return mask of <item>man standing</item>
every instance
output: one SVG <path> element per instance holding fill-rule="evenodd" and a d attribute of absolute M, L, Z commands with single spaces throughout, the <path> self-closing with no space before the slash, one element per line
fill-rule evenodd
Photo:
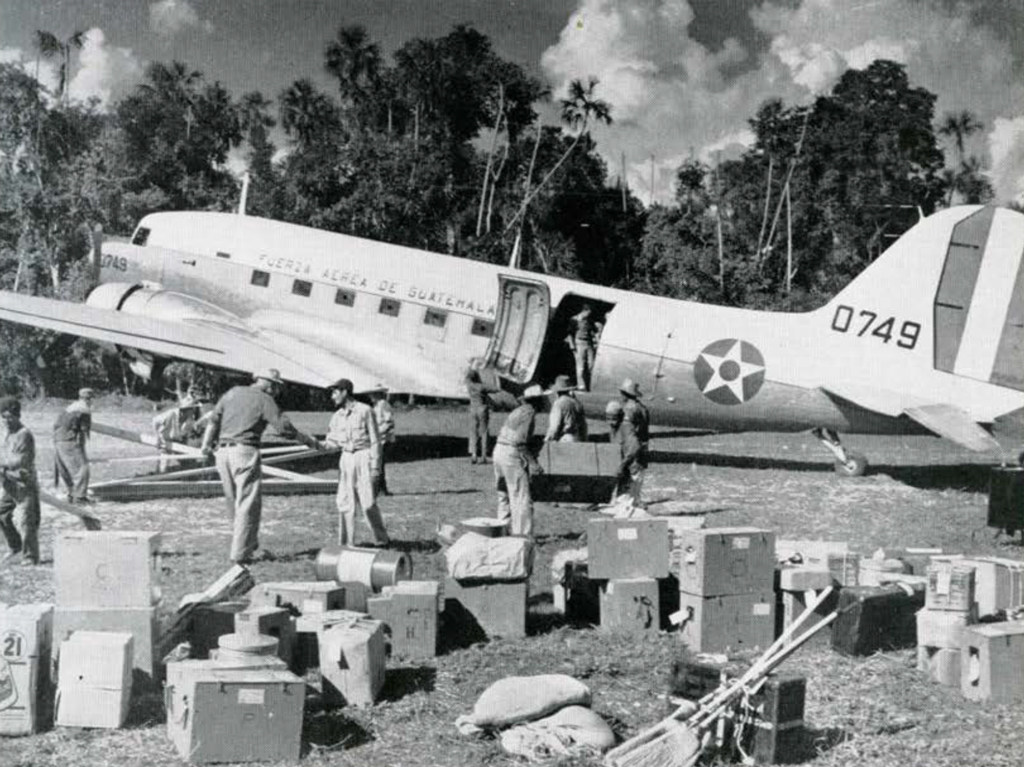
<path fill-rule="evenodd" d="M 567 339 L 575 357 L 576 375 L 576 386 L 583 391 L 589 391 L 595 354 L 595 342 L 601 326 L 592 319 L 592 310 L 588 304 L 584 304 L 580 312 L 571 318 L 571 333 Z"/>
<path fill-rule="evenodd" d="M 544 441 L 582 442 L 587 440 L 587 425 L 583 406 L 572 393 L 577 388 L 570 383 L 569 375 L 558 375 L 548 394 L 556 394 L 549 416 L 549 423 Z"/>
<path fill-rule="evenodd" d="M 81 388 L 78 393 L 78 399 L 67 407 L 60 415 L 55 423 L 53 436 L 55 452 L 55 484 L 58 488 L 62 480 L 67 488 L 69 503 L 85 504 L 93 502 L 87 496 L 90 474 L 86 446 L 91 430 L 91 403 L 95 394 L 92 388 Z"/>
<path fill-rule="evenodd" d="M 370 394 L 373 405 L 373 414 L 377 425 L 381 446 L 379 473 L 379 479 L 375 491 L 376 495 L 389 496 L 390 492 L 387 485 L 386 474 L 386 466 L 390 450 L 388 446 L 394 444 L 396 440 L 395 429 L 395 422 L 393 410 L 388 400 L 388 388 L 379 382 Z"/>
<path fill-rule="evenodd" d="M 629 478 L 629 490 L 635 505 L 639 505 L 644 477 L 648 462 L 649 424 L 649 414 L 647 408 L 639 401 L 642 395 L 638 385 L 630 379 L 626 379 L 621 386 L 623 417 L 620 432 L 623 454 L 622 470 L 620 476 Z"/>
<path fill-rule="evenodd" d="M 297 430 L 281 412 L 275 400 L 283 388 L 284 382 L 278 370 L 270 369 L 265 373 L 258 374 L 250 386 L 234 386 L 219 400 L 211 414 L 203 439 L 202 452 L 207 456 L 212 455 L 216 445 L 216 466 L 221 479 L 229 516 L 233 518 L 233 536 L 230 557 L 233 562 L 243 564 L 274 558 L 268 551 L 259 548 L 258 536 L 262 507 L 260 440 L 267 425 L 271 425 L 284 437 L 296 440 L 314 449 L 322 449 L 317 440 Z"/>
<path fill-rule="evenodd" d="M 376 422 L 371 408 L 353 398 L 353 382 L 343 378 L 334 383 L 330 388 L 332 400 L 338 408 L 331 418 L 326 439 L 327 444 L 341 449 L 339 464 L 339 484 L 336 499 L 339 516 L 339 545 L 354 546 L 356 511 L 361 508 L 378 546 L 387 546 L 390 540 L 376 502 L 375 491 L 379 477 L 381 454 L 381 444 Z"/>
<path fill-rule="evenodd" d="M 489 447 L 489 422 L 491 402 L 487 394 L 499 391 L 481 382 L 479 371 L 471 367 L 466 372 L 465 383 L 469 400 L 469 428 L 468 432 L 469 454 L 473 464 L 486 463 Z"/>
<path fill-rule="evenodd" d="M 543 470 L 529 448 L 529 441 L 533 434 L 535 415 L 546 394 L 539 385 L 529 385 L 521 397 L 521 404 L 509 414 L 499 433 L 493 456 L 496 487 L 498 494 L 497 519 L 510 524 L 510 534 L 531 537 L 533 532 L 533 507 L 529 481 L 530 474 L 543 474 Z"/>
<path fill-rule="evenodd" d="M 40 499 L 35 464 L 35 448 L 33 434 L 20 422 L 21 408 L 20 401 L 13 397 L 2 397 L 0 401 L 0 418 L 6 428 L 0 448 L 0 526 L 10 551 L 4 560 L 12 563 L 20 553 L 24 564 L 39 564 L 38 532 L 40 521 Z"/>

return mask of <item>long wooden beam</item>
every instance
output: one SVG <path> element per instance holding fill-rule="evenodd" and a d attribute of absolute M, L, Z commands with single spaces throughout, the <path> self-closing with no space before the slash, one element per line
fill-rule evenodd
<path fill-rule="evenodd" d="M 189 481 L 137 482 L 125 484 L 92 486 L 91 491 L 95 497 L 113 501 L 126 501 L 165 498 L 214 498 L 222 496 L 223 490 L 219 480 L 193 480 Z M 303 481 L 279 480 L 265 480 L 262 484 L 263 495 L 325 495 L 334 494 L 337 489 L 337 480 L 326 480 L 308 479 Z"/>

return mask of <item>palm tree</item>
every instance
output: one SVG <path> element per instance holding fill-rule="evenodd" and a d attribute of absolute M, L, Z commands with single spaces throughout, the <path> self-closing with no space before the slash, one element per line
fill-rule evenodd
<path fill-rule="evenodd" d="M 273 102 L 269 101 L 258 90 L 244 93 L 240 102 L 240 127 L 252 143 L 255 133 L 263 133 L 276 125 L 276 121 L 269 113 L 269 108 Z"/>
<path fill-rule="evenodd" d="M 318 91 L 309 79 L 303 78 L 296 81 L 282 93 L 279 99 L 279 110 L 281 126 L 289 136 L 294 135 L 300 147 L 309 143 L 318 135 L 335 126 L 337 122 L 336 108 L 324 94 Z"/>
<path fill-rule="evenodd" d="M 964 110 L 958 113 L 947 113 L 939 127 L 938 131 L 940 135 L 952 137 L 958 154 L 958 163 L 962 165 L 964 158 L 964 152 L 965 140 L 971 135 L 984 127 L 970 111 Z"/>
<path fill-rule="evenodd" d="M 578 132 L 574 140 L 534 190 L 530 191 L 531 180 L 528 174 L 526 181 L 526 193 L 522 204 L 505 229 L 506 234 L 524 214 L 530 202 L 554 175 L 568 158 L 584 136 L 589 135 L 588 130 L 592 121 L 602 122 L 607 125 L 612 123 L 611 107 L 607 102 L 594 98 L 594 91 L 599 82 L 597 78 L 590 77 L 585 87 L 580 79 L 571 80 L 569 87 L 568 98 L 561 100 L 561 119 Z"/>
<path fill-rule="evenodd" d="M 366 29 L 361 24 L 339 27 L 335 40 L 329 42 L 325 49 L 325 70 L 339 80 L 339 91 L 343 106 L 360 107 L 379 80 L 382 59 L 380 47 L 370 40 Z"/>
<path fill-rule="evenodd" d="M 72 48 L 81 49 L 83 45 L 85 32 L 77 30 L 63 42 L 51 32 L 40 30 L 36 30 L 36 46 L 41 57 L 49 60 L 59 55 L 61 61 L 58 73 L 58 96 L 60 105 L 66 105 L 68 98 L 68 87 L 70 79 L 70 60 Z"/>
<path fill-rule="evenodd" d="M 197 98 L 196 89 L 202 79 L 202 74 L 196 70 L 189 70 L 185 64 L 179 61 L 174 61 L 169 65 L 158 62 L 150 65 L 147 70 L 147 76 L 153 85 L 145 84 L 139 88 L 153 93 L 181 109 L 186 127 L 186 140 L 190 140 L 193 125 L 196 119 L 195 112 Z"/>

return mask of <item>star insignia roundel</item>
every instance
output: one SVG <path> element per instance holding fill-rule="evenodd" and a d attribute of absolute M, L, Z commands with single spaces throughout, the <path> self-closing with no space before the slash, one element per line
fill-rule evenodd
<path fill-rule="evenodd" d="M 762 386 L 765 376 L 765 363 L 761 352 L 749 342 L 736 339 L 721 339 L 710 344 L 703 349 L 695 363 L 693 371 L 695 381 L 700 391 L 708 399 L 721 405 L 735 405 L 743 403 L 754 397 Z"/>

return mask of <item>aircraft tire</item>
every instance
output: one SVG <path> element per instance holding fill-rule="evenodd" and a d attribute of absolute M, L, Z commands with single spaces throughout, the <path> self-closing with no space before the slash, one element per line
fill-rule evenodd
<path fill-rule="evenodd" d="M 844 477 L 858 477 L 864 475 L 868 465 L 868 461 L 864 455 L 858 453 L 847 451 L 847 462 L 837 461 L 834 463 L 836 473 Z"/>

